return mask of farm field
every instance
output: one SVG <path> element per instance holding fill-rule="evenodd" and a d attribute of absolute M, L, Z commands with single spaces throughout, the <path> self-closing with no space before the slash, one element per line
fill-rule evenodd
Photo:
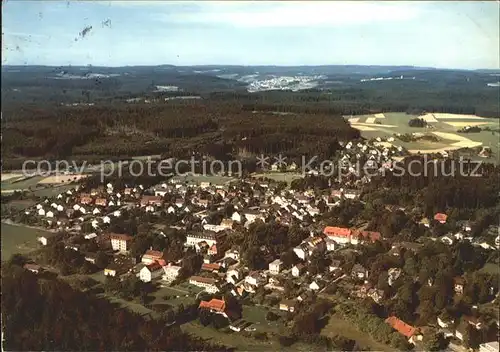
<path fill-rule="evenodd" d="M 417 128 L 408 126 L 408 121 L 418 116 L 395 112 L 390 113 L 356 116 L 345 116 L 351 124 L 351 126 L 361 131 L 362 136 L 369 139 L 378 137 L 385 138 L 391 137 L 396 133 L 402 134 L 420 132 L 429 135 L 436 135 L 440 140 L 436 142 L 425 140 L 413 142 L 404 142 L 397 139 L 392 143 L 397 146 L 402 146 L 412 153 L 440 152 L 439 151 L 458 149 L 467 147 L 471 148 L 483 146 L 490 147 L 494 155 L 492 159 L 498 159 L 499 151 L 499 139 L 500 135 L 496 132 L 486 131 L 482 131 L 478 133 L 457 133 L 457 130 L 466 126 L 473 126 L 488 127 L 492 129 L 498 129 L 500 126 L 500 120 L 492 118 L 484 118 L 472 115 L 442 114 L 429 114 L 422 116 L 432 127 L 432 129 L 422 128 Z"/>
<path fill-rule="evenodd" d="M 287 182 L 289 185 L 293 180 L 303 178 L 303 175 L 299 173 L 291 172 L 267 172 L 263 173 L 255 173 L 251 175 L 252 177 L 257 178 L 263 177 L 271 179 L 277 181 L 282 181 Z"/>
<path fill-rule="evenodd" d="M 0 186 L 2 191 L 9 191 L 29 189 L 29 188 L 42 187 L 36 185 L 45 177 L 41 176 L 35 176 L 23 179 L 23 177 L 17 178 L 11 178 L 4 181 L 3 178 Z"/>
<path fill-rule="evenodd" d="M 71 175 L 60 175 L 50 176 L 45 178 L 40 181 L 39 180 L 39 184 L 58 184 L 67 183 L 80 180 L 83 178 L 87 177 L 89 175 L 78 174 L 75 174 Z"/>
<path fill-rule="evenodd" d="M 50 232 L 19 225 L 11 225 L 1 222 L 1 248 L 2 260 L 8 260 L 13 254 L 18 253 L 23 254 L 28 253 L 38 248 L 38 244 L 36 238 L 45 234 L 51 234 Z"/>

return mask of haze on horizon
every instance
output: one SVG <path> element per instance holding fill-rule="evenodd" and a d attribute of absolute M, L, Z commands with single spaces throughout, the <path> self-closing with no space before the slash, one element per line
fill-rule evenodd
<path fill-rule="evenodd" d="M 446 68 L 471 69 L 499 69 L 499 2 L 340 2 L 251 2 L 235 1 L 231 2 L 103 1 L 96 2 L 74 1 L 30 1 L 10 0 L 3 3 L 2 57 L 4 65 L 84 65 L 107 66 L 154 65 L 168 64 L 184 65 L 405 65 Z M 87 33 L 81 33 L 91 26 Z"/>

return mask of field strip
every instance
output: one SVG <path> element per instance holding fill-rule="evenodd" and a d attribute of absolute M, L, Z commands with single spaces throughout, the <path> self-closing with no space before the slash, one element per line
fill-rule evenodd
<path fill-rule="evenodd" d="M 356 124 L 351 124 L 351 128 L 352 127 L 359 130 L 360 131 L 378 131 L 375 128 L 362 125 Z"/>
<path fill-rule="evenodd" d="M 9 173 L 2 173 L 1 176 L 1 182 L 7 181 L 7 180 L 19 177 L 23 177 L 23 174 Z"/>
<path fill-rule="evenodd" d="M 390 125 L 380 124 L 375 124 L 359 123 L 359 122 L 354 124 L 357 126 L 359 125 L 363 126 L 374 127 L 381 127 L 394 128 L 398 126 L 394 125 Z"/>
<path fill-rule="evenodd" d="M 378 113 L 374 115 L 376 119 L 377 118 L 385 118 L 385 115 L 382 113 Z"/>
<path fill-rule="evenodd" d="M 446 121 L 448 122 L 443 122 L 454 127 L 459 127 L 472 126 L 470 127 L 485 125 L 490 124 L 490 122 L 450 122 Z"/>
<path fill-rule="evenodd" d="M 45 178 L 38 182 L 40 184 L 51 184 L 68 183 L 73 181 L 77 181 L 83 178 L 87 177 L 87 175 L 83 175 L 79 174 L 80 175 L 64 175 L 50 176 Z"/>
<path fill-rule="evenodd" d="M 367 118 L 365 123 L 370 124 L 374 124 L 374 123 L 376 119 L 375 117 L 369 117 L 371 118 Z"/>
<path fill-rule="evenodd" d="M 441 119 L 462 119 L 481 120 L 485 118 L 479 116 L 473 115 L 452 114 L 446 113 L 435 113 L 433 114 L 438 120 Z"/>
<path fill-rule="evenodd" d="M 353 123 L 357 123 L 359 120 L 359 118 L 350 118 L 349 117 L 348 122 Z"/>
<path fill-rule="evenodd" d="M 441 138 L 459 142 L 464 141 L 471 141 L 467 138 L 466 138 L 454 133 L 440 132 L 431 132 Z"/>
<path fill-rule="evenodd" d="M 439 121 L 435 118 L 435 114 L 427 114 L 418 117 L 429 123 L 432 122 L 434 123 Z"/>

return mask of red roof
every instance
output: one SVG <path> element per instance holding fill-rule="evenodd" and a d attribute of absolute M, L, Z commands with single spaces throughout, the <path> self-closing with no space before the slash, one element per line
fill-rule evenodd
<path fill-rule="evenodd" d="M 151 250 L 147 250 L 143 256 L 149 257 L 153 259 L 161 259 L 163 257 L 163 253 L 161 251 Z"/>
<path fill-rule="evenodd" d="M 112 233 L 108 236 L 112 239 L 119 240 L 131 241 L 133 238 L 132 236 L 124 234 L 120 234 Z"/>
<path fill-rule="evenodd" d="M 324 234 L 328 236 L 339 237 L 350 237 L 352 233 L 351 229 L 339 227 L 327 226 L 324 230 Z"/>
<path fill-rule="evenodd" d="M 442 213 L 436 213 L 434 217 L 435 220 L 441 222 L 446 222 L 447 220 L 447 215 Z"/>
<path fill-rule="evenodd" d="M 162 267 L 159 263 L 155 262 L 152 263 L 146 266 L 151 272 L 158 271 L 156 270 L 161 270 L 162 268 Z"/>
<path fill-rule="evenodd" d="M 394 329 L 400 333 L 401 334 L 408 338 L 412 337 L 415 333 L 417 329 L 416 328 L 412 326 L 407 324 L 401 320 L 394 316 L 390 316 L 384 321 L 387 323 Z"/>
<path fill-rule="evenodd" d="M 212 263 L 204 263 L 201 268 L 202 270 L 213 271 L 217 271 L 219 270 L 221 266 L 220 264 Z"/>
<path fill-rule="evenodd" d="M 162 198 L 158 196 L 146 195 L 144 195 L 141 200 L 141 204 L 144 205 L 150 204 L 152 203 L 157 204 L 161 204 L 162 202 Z"/>
<path fill-rule="evenodd" d="M 205 308 L 213 310 L 220 312 L 224 312 L 226 308 L 224 300 L 214 299 L 209 300 L 211 301 L 201 301 L 199 305 L 199 308 Z"/>
<path fill-rule="evenodd" d="M 357 235 L 361 237 L 362 237 L 363 240 L 368 240 L 372 242 L 374 242 L 381 239 L 381 234 L 380 232 L 368 231 L 359 231 L 361 232 L 357 232 Z"/>

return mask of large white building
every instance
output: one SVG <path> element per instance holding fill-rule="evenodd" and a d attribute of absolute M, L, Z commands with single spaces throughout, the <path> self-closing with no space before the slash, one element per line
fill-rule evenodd
<path fill-rule="evenodd" d="M 144 282 L 150 282 L 155 279 L 161 277 L 164 272 L 163 268 L 160 264 L 155 262 L 151 264 L 147 265 L 140 270 L 139 275 L 140 280 Z"/>
<path fill-rule="evenodd" d="M 205 233 L 197 234 L 190 234 L 186 236 L 186 240 L 185 245 L 188 246 L 194 246 L 199 243 L 202 242 L 206 242 L 208 245 L 210 247 L 217 243 L 218 239 L 220 238 L 218 234 L 206 232 Z"/>
<path fill-rule="evenodd" d="M 171 282 L 177 278 L 181 269 L 181 267 L 180 266 L 172 265 L 168 265 L 163 267 L 164 272 L 162 278 L 165 281 Z"/>
<path fill-rule="evenodd" d="M 491 341 L 493 342 L 484 343 L 480 345 L 479 351 L 482 352 L 499 352 L 499 342 L 497 341 Z"/>
<path fill-rule="evenodd" d="M 133 238 L 133 237 L 128 235 L 122 234 L 112 234 L 110 235 L 111 245 L 113 250 L 123 252 L 127 252 L 130 248 L 131 242 Z"/>

